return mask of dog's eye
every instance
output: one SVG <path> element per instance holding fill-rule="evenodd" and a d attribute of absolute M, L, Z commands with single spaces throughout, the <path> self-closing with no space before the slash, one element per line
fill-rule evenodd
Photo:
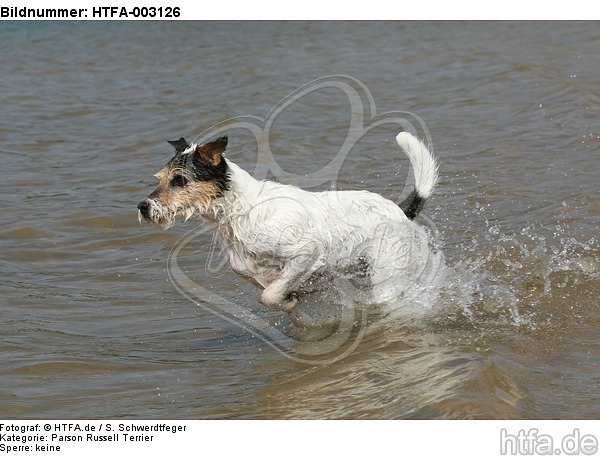
<path fill-rule="evenodd" d="M 188 180 L 185 176 L 181 175 L 177 175 L 171 180 L 171 185 L 175 187 L 183 187 L 188 184 Z"/>

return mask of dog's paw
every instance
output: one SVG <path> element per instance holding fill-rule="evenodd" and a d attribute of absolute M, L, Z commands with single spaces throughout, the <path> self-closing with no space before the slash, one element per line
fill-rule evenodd
<path fill-rule="evenodd" d="M 286 312 L 289 312 L 295 308 L 298 303 L 298 294 L 295 292 L 290 293 L 284 297 L 278 294 L 274 293 L 268 288 L 262 291 L 261 298 L 261 303 L 273 310 L 282 310 Z"/>

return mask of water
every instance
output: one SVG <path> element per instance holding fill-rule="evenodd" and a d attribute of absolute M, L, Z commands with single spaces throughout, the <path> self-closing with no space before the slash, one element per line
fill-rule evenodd
<path fill-rule="evenodd" d="M 6 418 L 599 418 L 600 375 L 598 221 L 600 217 L 599 32 L 594 23 L 264 23 L 5 23 L 1 25 L 0 158 L 1 243 L 0 408 Z M 434 311 L 418 316 L 398 312 L 375 318 L 361 343 L 350 355 L 337 363 L 309 366 L 284 358 L 264 341 L 183 298 L 168 279 L 167 258 L 173 246 L 196 222 L 161 233 L 137 222 L 135 206 L 155 185 L 151 177 L 171 156 L 166 139 L 191 138 L 220 121 L 240 115 L 265 116 L 274 105 L 301 85 L 330 74 L 347 74 L 362 81 L 372 92 L 379 113 L 396 110 L 415 112 L 429 127 L 440 163 L 441 182 L 424 213 L 438 232 L 448 274 L 427 303 Z M 348 131 L 348 101 L 330 93 L 308 97 L 281 115 L 272 127 L 271 145 L 282 169 L 301 176 L 321 169 L 334 157 Z M 393 128 L 371 133 L 344 165 L 337 184 L 344 188 L 365 188 L 397 200 L 409 167 L 393 145 Z M 258 291 L 229 272 L 195 279 L 258 313 Z M 252 172 L 257 149 L 246 131 L 230 135 L 229 158 Z M 199 262 L 210 248 L 210 236 L 197 244 Z"/>

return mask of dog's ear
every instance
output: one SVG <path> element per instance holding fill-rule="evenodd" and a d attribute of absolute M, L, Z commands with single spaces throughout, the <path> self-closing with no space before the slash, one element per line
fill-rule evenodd
<path fill-rule="evenodd" d="M 222 158 L 222 155 L 224 152 L 228 143 L 228 136 L 222 136 L 213 141 L 206 144 L 201 145 L 197 146 L 196 151 L 197 156 L 199 160 L 202 164 L 207 165 L 215 166 L 219 164 Z"/>
<path fill-rule="evenodd" d="M 184 138 L 185 137 L 182 137 L 177 140 L 173 141 L 166 141 L 174 148 L 177 153 L 181 153 L 187 149 L 188 147 L 189 149 L 189 145 L 187 142 Z"/>

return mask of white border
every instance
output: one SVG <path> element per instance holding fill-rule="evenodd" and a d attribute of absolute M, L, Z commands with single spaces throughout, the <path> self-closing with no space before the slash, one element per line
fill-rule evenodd
<path fill-rule="evenodd" d="M 553 440 L 553 455 L 581 454 L 598 455 L 597 443 L 595 451 L 564 452 L 562 445 L 566 438 L 571 446 L 572 436 L 600 438 L 599 421 L 349 421 L 175 421 L 137 421 L 101 420 L 60 421 L 42 420 L 13 421 L 1 420 L 2 424 L 34 426 L 39 424 L 39 431 L 24 433 L 20 435 L 45 435 L 47 440 L 45 444 L 60 445 L 60 452 L 52 453 L 65 456 L 85 454 L 89 456 L 113 456 L 189 454 L 258 456 L 281 455 L 333 454 L 342 456 L 391 455 L 415 455 L 474 456 L 502 454 L 502 435 L 508 433 L 511 439 L 518 435 L 543 435 Z M 132 426 L 156 425 L 185 426 L 185 430 L 177 432 L 127 432 L 129 436 L 151 437 L 151 441 L 141 442 L 124 441 L 124 432 L 118 432 L 119 425 Z M 85 438 L 90 432 L 85 430 L 85 426 L 96 426 L 93 435 L 120 436 L 117 442 L 87 442 Z M 62 429 L 57 434 L 84 437 L 84 442 L 50 442 L 57 425 Z M 504 444 L 504 454 L 543 454 L 530 447 L 520 448 Z M 40 454 L 31 450 L 27 452 L 12 452 L 7 454 Z M 74 429 L 77 424 L 81 430 Z"/>
<path fill-rule="evenodd" d="M 124 7 L 130 10 L 136 7 L 179 7 L 181 12 L 180 16 L 168 20 L 578 20 L 582 19 L 591 20 L 600 18 L 600 6 L 594 2 L 586 2 L 577 0 L 566 3 L 550 2 L 526 2 L 514 0 L 487 2 L 468 0 L 460 0 L 444 1 L 440 0 L 411 2 L 385 0 L 344 2 L 339 1 L 307 0 L 300 2 L 289 2 L 269 0 L 231 0 L 225 3 L 221 2 L 178 0 L 121 0 L 109 2 L 102 0 L 62 1 L 10 0 L 0 5 L 5 7 L 50 8 L 86 8 L 91 11 L 93 7 Z M 95 18 L 90 14 L 82 20 L 141 20 L 134 17 L 113 17 Z M 8 20 L 23 20 L 19 18 L 8 18 Z"/>

